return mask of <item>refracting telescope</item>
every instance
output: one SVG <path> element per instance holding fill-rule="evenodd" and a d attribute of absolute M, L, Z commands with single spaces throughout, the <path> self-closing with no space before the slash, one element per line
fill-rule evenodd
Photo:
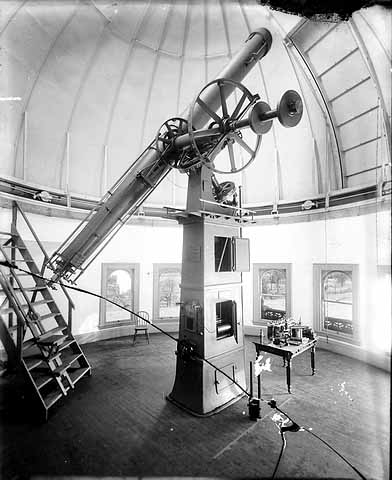
<path fill-rule="evenodd" d="M 203 88 L 189 107 L 182 115 L 168 119 L 159 129 L 156 136 L 147 147 L 122 176 L 104 196 L 86 218 L 52 256 L 46 265 L 53 270 L 53 280 L 63 279 L 69 281 L 75 281 L 102 250 L 116 233 L 140 207 L 147 198 L 173 168 L 188 174 L 204 166 L 216 173 L 236 173 L 246 168 L 255 158 L 260 146 L 261 136 L 270 130 L 274 118 L 278 118 L 282 125 L 289 127 L 295 126 L 300 120 L 302 115 L 302 102 L 300 96 L 293 90 L 287 91 L 282 97 L 276 109 L 272 109 L 266 102 L 261 101 L 258 94 L 253 94 L 240 82 L 270 49 L 273 38 L 268 30 L 262 28 L 252 32 L 242 47 L 215 79 Z M 219 184 L 213 174 L 212 179 L 218 198 L 224 198 L 226 190 L 230 190 L 232 181 Z M 227 166 L 217 162 L 218 156 L 223 151 L 227 151 Z M 235 156 L 234 147 L 235 143 L 243 152 L 241 163 Z M 245 140 L 243 134 L 244 129 L 251 131 L 254 137 L 252 142 Z"/>

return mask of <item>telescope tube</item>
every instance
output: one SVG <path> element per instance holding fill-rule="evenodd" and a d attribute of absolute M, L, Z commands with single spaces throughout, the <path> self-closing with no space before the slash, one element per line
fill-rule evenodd
<path fill-rule="evenodd" d="M 158 151 L 150 145 L 108 193 L 103 198 L 95 209 L 87 216 L 85 225 L 81 224 L 52 256 L 47 265 L 54 271 L 54 279 L 64 278 L 69 280 L 79 269 L 79 277 L 89 259 L 91 262 L 94 254 L 114 230 L 135 212 L 143 202 L 153 191 L 162 179 L 167 175 L 171 168 L 169 164 L 171 152 L 163 153 Z M 243 46 L 216 78 L 223 78 L 241 82 L 258 61 L 268 53 L 272 43 L 272 37 L 268 29 L 262 28 L 253 31 L 245 42 Z M 197 105 L 193 115 L 193 124 L 195 128 L 200 129 L 210 120 L 208 113 Z M 208 92 L 202 99 L 212 110 L 216 111 L 220 103 L 220 92 Z M 228 86 L 225 91 L 226 98 L 232 93 L 235 87 Z M 190 108 L 180 116 L 186 117 Z"/>

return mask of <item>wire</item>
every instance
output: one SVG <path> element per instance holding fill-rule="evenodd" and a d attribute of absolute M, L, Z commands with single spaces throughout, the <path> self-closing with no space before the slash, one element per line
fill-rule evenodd
<path fill-rule="evenodd" d="M 273 473 L 271 479 L 273 480 L 275 477 L 277 471 L 285 450 L 287 443 L 284 433 L 285 432 L 280 431 L 281 436 L 282 440 L 282 444 L 279 456 Z"/>
<path fill-rule="evenodd" d="M 367 478 L 353 465 L 342 455 L 333 447 L 319 436 L 310 430 L 306 428 L 302 427 L 304 431 L 308 432 L 310 434 L 316 438 L 329 448 L 337 455 L 349 466 L 364 480 L 367 480 Z"/>
<path fill-rule="evenodd" d="M 162 329 L 150 321 L 144 318 L 135 312 L 99 294 L 77 287 L 69 285 L 62 283 L 61 285 L 66 288 L 83 293 L 90 295 L 108 302 L 134 315 L 143 320 L 147 323 L 175 341 L 177 342 L 178 340 L 167 332 Z M 32 276 L 44 280 L 48 285 L 55 284 L 60 284 L 60 282 L 55 280 L 48 279 L 41 275 L 23 269 L 7 261 L 0 261 L 0 265 L 15 269 Z"/>
<path fill-rule="evenodd" d="M 305 431 L 318 439 L 335 453 L 360 476 L 362 480 L 367 480 L 365 476 L 342 455 L 327 442 L 307 428 L 301 427 L 286 413 L 278 407 L 274 399 L 268 401 L 259 397 L 259 400 L 265 403 L 288 418 L 293 424 L 289 427 L 280 427 L 280 432 L 282 440 L 282 447 L 272 477 L 274 479 L 285 450 L 287 443 L 284 434 L 285 431 Z M 135 312 L 99 294 L 74 286 L 61 284 L 66 288 L 99 298 L 112 304 L 140 318 L 153 327 L 176 342 L 179 340 L 150 321 L 142 317 Z M 20 271 L 45 281 L 48 285 L 61 283 L 59 281 L 51 280 L 46 278 L 42 275 L 31 272 L 17 266 L 7 260 L 0 260 L 0 266 L 3 266 Z M 227 378 L 240 388 L 243 393 L 249 398 L 251 398 L 250 393 L 244 389 L 241 385 L 221 369 L 197 353 L 192 352 L 193 355 L 208 364 Z"/>

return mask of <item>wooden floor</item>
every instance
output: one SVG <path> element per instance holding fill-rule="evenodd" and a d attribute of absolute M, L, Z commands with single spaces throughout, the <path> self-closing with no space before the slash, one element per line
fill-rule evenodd
<path fill-rule="evenodd" d="M 122 477 L 171 476 L 245 478 L 267 478 L 271 476 L 280 451 L 281 442 L 278 429 L 271 419 L 274 412 L 266 403 L 262 407 L 262 420 L 251 422 L 247 416 L 246 398 L 213 417 L 199 419 L 189 415 L 168 402 L 164 397 L 171 391 L 175 368 L 174 342 L 159 334 L 151 336 L 150 344 L 138 343 L 133 347 L 128 337 L 84 345 L 84 350 L 93 368 L 93 376 L 80 382 L 74 392 L 53 411 L 48 422 L 43 424 L 33 421 L 21 392 L 9 376 L 0 378 L 1 456 L 2 479 L 63 476 Z M 389 415 L 390 395 L 389 374 L 349 358 L 318 350 L 315 377 L 310 376 L 309 352 L 295 359 L 292 378 L 292 395 L 287 394 L 284 371 L 280 358 L 272 357 L 272 372 L 263 373 L 263 398 L 275 398 L 280 406 L 301 425 L 311 428 L 349 460 L 369 479 L 389 479 Z M 339 457 L 306 432 L 287 433 L 287 448 L 278 471 L 278 477 L 293 478 L 359 478 Z M 254 359 L 255 354 L 251 339 L 247 337 L 247 359 Z"/>

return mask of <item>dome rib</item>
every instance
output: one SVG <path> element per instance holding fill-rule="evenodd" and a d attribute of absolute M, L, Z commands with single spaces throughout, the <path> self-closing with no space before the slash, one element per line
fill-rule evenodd
<path fill-rule="evenodd" d="M 168 9 L 165 17 L 164 24 L 155 57 L 154 62 L 152 73 L 149 84 L 147 98 L 145 106 L 143 118 L 142 122 L 142 126 L 140 138 L 139 150 L 142 151 L 144 147 L 145 143 L 145 136 L 146 124 L 150 108 L 151 98 L 152 92 L 156 78 L 157 68 L 160 56 L 160 52 L 159 51 L 166 37 L 167 33 L 167 29 L 171 12 L 173 8 L 173 0 L 172 0 Z"/>
<path fill-rule="evenodd" d="M 115 92 L 109 114 L 108 121 L 104 138 L 104 146 L 108 146 L 110 141 L 111 130 L 120 92 L 123 86 L 124 80 L 130 64 L 132 54 L 135 44 L 135 37 L 129 44 L 127 56 L 123 66 L 119 81 L 116 87 Z M 143 13 L 140 17 L 139 22 L 136 28 L 136 37 L 141 29 L 148 15 L 148 13 L 151 7 L 151 0 L 146 3 L 145 8 Z M 110 34 L 113 34 L 112 30 Z"/>
<path fill-rule="evenodd" d="M 24 7 L 28 0 L 23 0 L 20 5 L 18 5 L 14 11 L 10 16 L 3 27 L 0 32 L 0 37 L 2 36 L 4 32 L 12 21 L 13 21 L 15 17 L 23 7 Z"/>
<path fill-rule="evenodd" d="M 279 174 L 280 169 L 279 164 L 279 156 L 278 151 L 276 129 L 275 122 L 273 122 L 271 130 L 272 132 L 274 147 L 274 154 L 275 156 L 273 164 L 274 172 L 273 179 L 274 177 L 275 186 L 274 190 L 275 194 L 274 202 L 277 203 L 283 195 L 283 188 L 280 175 Z M 261 62 L 257 62 L 257 68 L 260 76 L 264 91 L 266 101 L 270 106 L 270 101 L 266 81 L 262 69 Z M 251 30 L 249 19 L 241 1 L 239 4 L 249 35 L 251 33 L 252 29 Z"/>
<path fill-rule="evenodd" d="M 187 1 L 184 24 L 185 23 L 183 36 L 181 50 L 180 61 L 180 65 L 178 85 L 176 103 L 176 115 L 180 115 L 180 103 L 182 84 L 184 67 L 184 63 L 186 46 L 189 36 L 190 13 L 190 9 L 189 0 Z"/>
<path fill-rule="evenodd" d="M 20 147 L 21 138 L 24 130 L 25 117 L 24 119 L 25 114 L 28 109 L 35 88 L 43 70 L 47 63 L 49 58 L 59 39 L 63 34 L 74 18 L 77 12 L 76 6 L 73 11 L 66 20 L 63 26 L 58 33 L 52 42 L 42 63 L 37 71 L 29 91 L 25 97 L 26 99 L 23 105 L 22 109 L 22 113 L 19 124 L 13 144 L 14 146 L 14 160 L 15 158 L 14 174 L 16 177 L 17 168 L 18 150 Z M 22 160 L 26 162 L 27 158 Z M 26 168 L 23 170 L 26 171 Z"/>

